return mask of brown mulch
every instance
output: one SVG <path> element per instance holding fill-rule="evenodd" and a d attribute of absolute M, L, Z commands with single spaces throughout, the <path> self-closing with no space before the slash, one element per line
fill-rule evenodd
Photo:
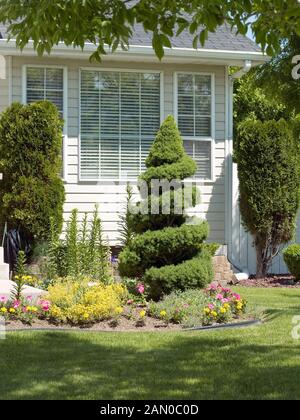
<path fill-rule="evenodd" d="M 37 319 L 30 325 L 24 324 L 19 321 L 8 321 L 6 324 L 6 330 L 30 330 L 39 329 L 59 331 L 60 330 L 87 331 L 107 331 L 126 332 L 153 331 L 165 331 L 182 330 L 182 326 L 173 324 L 169 324 L 167 325 L 162 321 L 151 318 L 146 318 L 144 326 L 136 326 L 134 321 L 128 319 L 122 316 L 117 326 L 113 326 L 109 321 L 105 321 L 90 325 L 81 327 L 77 326 L 62 324 L 52 324 L 45 320 L 41 320 Z"/>
<path fill-rule="evenodd" d="M 300 282 L 296 282 L 294 277 L 290 275 L 277 275 L 271 274 L 266 277 L 267 278 L 257 279 L 253 276 L 252 276 L 247 280 L 242 281 L 238 283 L 238 286 L 250 287 L 263 288 L 300 288 Z"/>

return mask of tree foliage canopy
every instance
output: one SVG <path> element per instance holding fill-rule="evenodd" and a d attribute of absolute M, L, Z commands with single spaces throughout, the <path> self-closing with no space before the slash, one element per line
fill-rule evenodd
<path fill-rule="evenodd" d="M 293 64 L 293 57 L 300 54 L 300 36 L 294 34 L 289 38 L 283 41 L 282 51 L 277 55 L 268 63 L 256 69 L 255 76 L 255 82 L 256 86 L 263 88 L 267 95 L 273 102 L 278 101 L 282 102 L 290 112 L 300 113 L 300 81 L 292 79 L 292 71 L 295 64 Z"/>
<path fill-rule="evenodd" d="M 251 27 L 257 43 L 271 55 L 280 49 L 280 43 L 282 39 L 287 38 L 293 33 L 300 35 L 300 7 L 296 0 L 192 0 L 33 0 L 0 0 L 0 22 L 9 24 L 9 35 L 16 39 L 18 47 L 23 48 L 32 39 L 35 48 L 39 54 L 48 53 L 62 40 L 66 45 L 84 48 L 86 41 L 98 47 L 91 58 L 98 60 L 107 52 L 107 47 L 114 51 L 119 47 L 126 49 L 130 43 L 131 37 L 135 23 L 141 23 L 145 30 L 153 33 L 153 47 L 158 57 L 162 58 L 164 54 L 164 47 L 172 47 L 172 37 L 178 35 L 186 28 L 194 37 L 193 48 L 200 44 L 204 45 L 209 32 L 215 31 L 219 25 L 227 23 L 241 34 L 246 34 Z"/>

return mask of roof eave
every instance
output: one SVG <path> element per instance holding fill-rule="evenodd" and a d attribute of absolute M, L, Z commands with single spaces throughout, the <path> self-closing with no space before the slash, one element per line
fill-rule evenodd
<path fill-rule="evenodd" d="M 260 65 L 270 60 L 270 58 L 261 52 L 249 51 L 239 51 L 221 50 L 207 49 L 177 48 L 165 48 L 165 55 L 162 61 L 167 63 L 168 62 L 184 61 L 189 62 L 200 62 L 204 61 L 221 65 L 240 65 L 246 60 L 251 60 L 254 65 Z M 153 59 L 157 59 L 151 46 L 147 46 L 131 45 L 128 51 L 124 51 L 119 48 L 112 55 L 107 48 L 107 55 L 102 59 L 116 60 L 120 60 L 149 61 L 153 61 Z M 95 50 L 95 45 L 87 43 L 84 49 L 68 47 L 62 42 L 53 48 L 51 53 L 51 57 L 65 57 L 81 59 L 88 59 Z M 36 52 L 33 47 L 32 41 L 24 48 L 22 52 L 17 48 L 15 40 L 10 40 L 0 39 L 0 54 L 4 55 L 21 56 L 37 56 Z"/>

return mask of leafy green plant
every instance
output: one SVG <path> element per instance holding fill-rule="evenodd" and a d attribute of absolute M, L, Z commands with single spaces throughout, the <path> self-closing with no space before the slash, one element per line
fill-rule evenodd
<path fill-rule="evenodd" d="M 21 250 L 21 251 L 18 252 L 17 260 L 14 272 L 14 285 L 10 296 L 11 300 L 20 300 L 22 297 L 22 292 L 26 279 L 27 270 L 26 269 L 26 264 L 27 260 L 26 259 L 25 252 Z"/>
<path fill-rule="evenodd" d="M 120 242 L 123 247 L 126 246 L 130 245 L 133 239 L 135 234 L 134 229 L 132 225 L 132 217 L 130 209 L 133 204 L 132 203 L 133 191 L 132 187 L 128 182 L 126 189 L 126 202 L 125 213 L 120 216 L 120 219 L 118 223 L 120 236 Z"/>
<path fill-rule="evenodd" d="M 98 207 L 96 207 L 91 221 L 88 220 L 87 214 L 85 214 L 81 224 L 78 219 L 78 209 L 72 211 L 70 219 L 67 224 L 65 237 L 60 240 L 55 225 L 52 220 L 49 239 L 46 271 L 48 279 L 52 280 L 56 277 L 65 277 L 70 276 L 74 277 L 83 276 L 91 276 L 95 280 L 105 282 L 110 282 L 112 274 L 110 264 L 110 249 L 109 245 L 105 240 L 101 221 L 98 215 Z"/>
<path fill-rule="evenodd" d="M 217 243 L 203 243 L 200 247 L 201 250 L 206 252 L 213 257 L 214 257 L 216 253 L 220 247 L 221 245 Z"/>
<path fill-rule="evenodd" d="M 73 276 L 77 276 L 80 270 L 79 263 L 79 246 L 78 217 L 78 210 L 73 208 L 70 219 L 67 224 L 65 245 L 66 249 L 66 263 L 68 275 Z"/>
<path fill-rule="evenodd" d="M 31 243 L 47 239 L 50 226 L 50 219 L 54 218 L 60 232 L 63 220 L 63 206 L 65 195 L 63 183 L 59 175 L 61 167 L 62 129 L 63 123 L 54 104 L 45 101 L 28 105 L 14 104 L 1 114 L 0 123 L 0 171 L 3 175 L 3 180 L 0 184 L 0 226 L 7 222 L 9 229 L 17 227 L 26 234 Z"/>
<path fill-rule="evenodd" d="M 142 195 L 142 202 L 137 204 L 142 208 L 146 206 L 147 214 L 132 214 L 132 225 L 137 234 L 123 250 L 119 257 L 119 270 L 122 277 L 140 277 L 148 288 L 150 296 L 157 299 L 164 293 L 168 293 L 175 289 L 185 290 L 190 287 L 203 287 L 211 280 L 213 275 L 211 257 L 207 252 L 201 250 L 201 246 L 208 236 L 209 228 L 207 222 L 195 219 L 190 222 L 184 211 L 199 201 L 193 199 L 198 197 L 196 186 L 192 188 L 189 195 L 192 199 L 187 200 L 182 198 L 182 183 L 177 181 L 193 176 L 196 171 L 196 163 L 185 153 L 183 142 L 173 117 L 169 116 L 162 125 L 151 148 L 149 155 L 146 161 L 147 170 L 140 177 L 148 186 L 148 191 L 154 180 L 172 182 L 172 189 L 168 191 L 159 190 L 155 192 L 151 189 L 150 200 Z M 177 211 L 175 198 L 180 196 L 181 212 Z M 158 203 L 159 212 L 152 212 L 151 206 L 154 202 Z M 169 203 L 169 211 L 165 212 L 165 202 Z"/>
<path fill-rule="evenodd" d="M 243 224 L 246 230 L 253 235 L 257 258 L 257 278 L 265 277 L 272 260 L 279 252 L 282 245 L 290 241 L 294 237 L 296 217 L 299 209 L 300 187 L 300 173 L 299 146 L 289 123 L 284 120 L 263 122 L 256 120 L 247 120 L 240 124 L 237 130 L 237 142 L 235 150 L 235 157 L 238 167 L 240 186 L 240 208 Z"/>
<path fill-rule="evenodd" d="M 297 281 L 300 281 L 300 245 L 298 244 L 293 244 L 286 248 L 283 252 L 283 254 L 284 260 L 291 274 L 295 277 Z"/>

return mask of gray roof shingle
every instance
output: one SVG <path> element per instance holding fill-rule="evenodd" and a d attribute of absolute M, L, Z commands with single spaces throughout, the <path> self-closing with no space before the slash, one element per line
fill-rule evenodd
<path fill-rule="evenodd" d="M 198 48 L 202 48 L 216 50 L 238 51 L 247 52 L 259 52 L 262 50 L 252 40 L 240 34 L 235 34 L 227 24 L 222 26 L 218 27 L 215 33 L 210 33 L 204 47 L 202 47 L 199 43 Z M 152 33 L 146 33 L 141 25 L 137 24 L 130 42 L 131 45 L 144 46 L 152 46 Z M 193 48 L 193 41 L 194 35 L 191 35 L 187 30 L 182 32 L 180 36 L 172 38 L 172 45 L 176 48 Z M 0 39 L 7 39 L 7 26 L 0 24 Z"/>

